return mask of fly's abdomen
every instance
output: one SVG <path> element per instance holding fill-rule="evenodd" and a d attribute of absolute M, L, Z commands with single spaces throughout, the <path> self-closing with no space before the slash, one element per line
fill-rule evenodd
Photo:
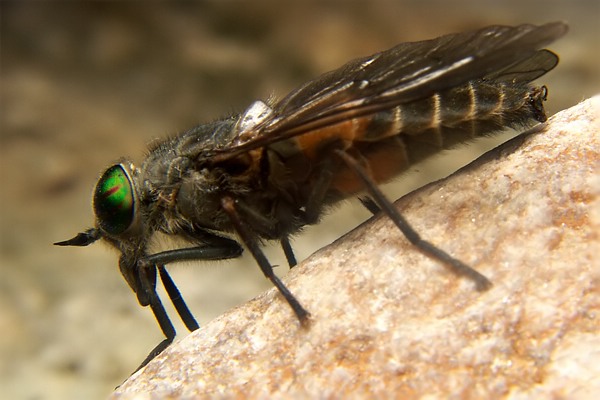
<path fill-rule="evenodd" d="M 535 121 L 544 122 L 546 118 L 543 107 L 546 94 L 546 87 L 533 87 L 526 84 L 512 85 L 502 82 L 488 82 L 479 80 L 441 92 L 421 100 L 397 106 L 370 116 L 355 119 L 348 127 L 353 132 L 348 132 L 343 135 L 346 139 L 352 139 L 352 146 L 361 156 L 375 182 L 384 182 L 403 172 L 412 165 L 443 150 L 477 137 L 490 134 L 506 128 L 525 126 Z M 348 174 L 339 172 L 332 187 L 347 195 L 360 191 L 362 185 Z"/>
<path fill-rule="evenodd" d="M 490 82 L 479 80 L 435 94 L 421 100 L 401 104 L 393 108 L 364 116 L 349 119 L 339 123 L 315 130 L 294 138 L 287 145 L 303 152 L 311 158 L 319 155 L 321 149 L 333 141 L 343 141 L 349 146 L 359 146 L 363 143 L 374 143 L 399 135 L 406 141 L 432 145 L 439 149 L 450 147 L 458 143 L 502 129 L 527 125 L 534 121 L 544 122 L 546 118 L 543 107 L 546 94 L 546 87 L 532 87 L 526 84 L 510 85 L 504 82 Z"/>
<path fill-rule="evenodd" d="M 275 143 L 269 147 L 287 167 L 287 175 L 299 184 L 306 185 L 317 171 L 312 168 L 330 155 L 331 148 L 345 148 L 359 158 L 375 182 L 385 182 L 404 172 L 412 165 L 443 150 L 468 141 L 476 137 L 490 134 L 506 128 L 525 126 L 535 121 L 544 122 L 546 118 L 543 107 L 546 94 L 546 87 L 532 87 L 526 83 L 512 84 L 505 82 L 477 80 L 430 96 L 417 101 L 401 104 L 384 111 L 348 119 L 342 122 L 311 131 L 288 140 Z M 336 194 L 334 198 L 350 196 L 362 190 L 363 186 L 354 173 L 341 167 L 334 175 L 331 188 Z"/>
<path fill-rule="evenodd" d="M 502 83 L 475 81 L 462 86 L 441 92 L 419 101 L 399 105 L 388 111 L 381 112 L 365 118 L 370 122 L 360 124 L 364 131 L 356 132 L 354 136 L 356 141 L 375 141 L 399 134 L 408 139 L 433 144 L 444 148 L 455 143 L 505 128 L 526 125 L 534 120 L 541 122 L 546 120 L 542 102 L 545 98 L 546 92 L 545 88 L 537 88 L 524 85 L 512 86 Z"/>

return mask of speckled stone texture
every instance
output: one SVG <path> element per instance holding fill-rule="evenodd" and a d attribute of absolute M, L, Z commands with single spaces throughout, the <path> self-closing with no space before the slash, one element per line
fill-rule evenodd
<path fill-rule="evenodd" d="M 275 288 L 222 316 L 169 348 L 119 388 L 112 398 L 195 398 L 206 397 L 251 398 L 592 398 L 600 392 L 600 163 L 599 96 L 551 117 L 547 124 L 509 141 L 448 178 L 429 185 L 399 200 L 396 205 L 421 235 L 485 274 L 495 285 L 484 294 L 476 291 L 472 282 L 458 277 L 411 246 L 385 216 L 377 216 L 308 259 L 284 277 L 287 285 L 312 315 L 310 327 L 302 328 Z"/>

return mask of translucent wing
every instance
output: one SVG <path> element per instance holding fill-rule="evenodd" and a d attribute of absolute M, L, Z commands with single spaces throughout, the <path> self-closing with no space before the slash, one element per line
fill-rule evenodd
<path fill-rule="evenodd" d="M 565 34 L 568 28 L 563 22 L 554 22 L 542 26 L 522 25 L 516 27 L 490 26 L 477 31 L 447 35 L 431 40 L 400 44 L 393 48 L 371 56 L 354 60 L 298 88 L 273 106 L 272 112 L 252 128 L 252 132 L 245 132 L 234 142 L 234 146 L 222 151 L 233 154 L 262 146 L 359 116 L 365 115 L 430 96 L 436 92 L 463 84 L 476 78 L 518 82 L 528 82 L 551 70 L 559 60 L 553 52 L 539 49 Z"/>

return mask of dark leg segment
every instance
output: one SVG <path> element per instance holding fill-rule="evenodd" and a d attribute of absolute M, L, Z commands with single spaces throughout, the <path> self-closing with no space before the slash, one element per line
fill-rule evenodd
<path fill-rule="evenodd" d="M 280 240 L 280 242 L 285 255 L 288 262 L 289 267 L 291 268 L 297 265 L 297 261 L 288 237 L 285 237 Z"/>
<path fill-rule="evenodd" d="M 143 367 L 172 343 L 176 335 L 176 332 L 161 301 L 156 292 L 155 286 L 157 269 L 166 291 L 181 319 L 191 332 L 199 328 L 199 326 L 185 302 L 174 282 L 163 265 L 172 262 L 188 260 L 206 260 L 225 259 L 238 257 L 242 252 L 241 246 L 235 241 L 219 237 L 219 245 L 213 244 L 209 246 L 178 249 L 147 255 L 138 261 L 138 272 L 135 276 L 135 291 L 141 304 L 150 306 L 159 325 L 166 338 L 157 345 L 135 371 Z"/>
<path fill-rule="evenodd" d="M 420 235 L 416 232 L 379 189 L 376 183 L 369 177 L 367 173 L 354 158 L 344 151 L 336 150 L 335 152 L 359 178 L 364 184 L 372 199 L 389 217 L 397 226 L 408 240 L 419 249 L 426 254 L 440 261 L 447 266 L 458 275 L 465 276 L 473 280 L 476 284 L 478 290 L 487 290 L 492 286 L 491 282 L 482 274 L 458 260 L 449 255 L 429 242 L 421 239 Z"/>
<path fill-rule="evenodd" d="M 260 248 L 258 241 L 253 233 L 249 231 L 241 220 L 239 215 L 235 207 L 235 201 L 230 197 L 223 197 L 221 201 L 223 209 L 229 216 L 236 231 L 259 265 L 263 273 L 277 288 L 284 297 L 298 318 L 302 325 L 308 325 L 309 314 L 302 306 L 294 296 L 274 273 L 271 265 L 266 257 Z"/>
<path fill-rule="evenodd" d="M 236 204 L 236 209 L 240 211 L 251 224 L 257 232 L 267 237 L 275 237 L 279 236 L 278 221 L 272 218 L 266 217 L 257 212 L 252 208 L 240 202 Z M 298 264 L 290 243 L 287 236 L 279 239 L 290 268 L 291 268 Z"/>
<path fill-rule="evenodd" d="M 305 224 L 314 224 L 318 221 L 322 208 L 323 202 L 326 196 L 327 192 L 330 188 L 333 177 L 338 164 L 337 160 L 330 158 L 327 162 L 320 167 L 321 172 L 319 174 L 315 182 L 309 197 L 305 209 Z"/>
<path fill-rule="evenodd" d="M 179 315 L 189 331 L 194 331 L 200 327 L 189 309 L 175 284 L 163 265 L 159 265 L 158 268 L 159 274 L 164 287 Z"/>
<path fill-rule="evenodd" d="M 185 325 L 191 331 L 198 329 L 199 326 L 186 304 L 172 279 L 166 270 L 164 264 L 180 261 L 207 260 L 218 260 L 238 257 L 242 252 L 242 248 L 237 242 L 222 238 L 220 246 L 203 246 L 171 250 L 145 256 L 139 263 L 141 267 L 148 270 L 157 268 L 162 282 L 172 302 Z M 155 290 L 151 291 L 156 295 Z M 144 293 L 148 293 L 147 289 Z"/>
<path fill-rule="evenodd" d="M 149 299 L 149 304 L 160 327 L 166 338 L 157 345 L 148 355 L 136 370 L 136 371 L 140 369 L 150 362 L 155 357 L 159 354 L 172 343 L 176 335 L 176 332 L 152 284 L 152 280 L 148 274 L 154 274 L 157 272 L 153 269 L 145 269 L 140 271 L 140 279 L 142 287 L 139 289 L 147 292 Z"/>
<path fill-rule="evenodd" d="M 364 207 L 374 215 L 378 214 L 381 210 L 379 207 L 371 198 L 367 197 L 359 197 L 359 200 Z"/>
<path fill-rule="evenodd" d="M 179 249 L 165 251 L 150 255 L 145 255 L 141 262 L 145 265 L 162 265 L 180 261 L 213 260 L 221 260 L 235 258 L 242 254 L 242 247 L 236 242 L 232 240 L 227 246 L 215 247 L 202 246 L 202 247 L 183 248 Z"/>

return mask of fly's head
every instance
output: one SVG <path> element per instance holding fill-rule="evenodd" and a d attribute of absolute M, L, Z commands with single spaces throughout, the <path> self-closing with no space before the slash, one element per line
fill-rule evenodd
<path fill-rule="evenodd" d="M 130 162 L 123 162 L 111 166 L 103 173 L 96 185 L 93 195 L 93 207 L 95 215 L 95 227 L 80 233 L 71 239 L 55 243 L 60 246 L 87 246 L 102 238 L 122 252 L 119 263 L 122 274 L 135 292 L 139 287 L 136 275 L 137 260 L 143 255 L 147 240 L 147 236 L 143 215 L 143 206 L 140 201 L 139 190 L 135 173 L 135 167 Z"/>

